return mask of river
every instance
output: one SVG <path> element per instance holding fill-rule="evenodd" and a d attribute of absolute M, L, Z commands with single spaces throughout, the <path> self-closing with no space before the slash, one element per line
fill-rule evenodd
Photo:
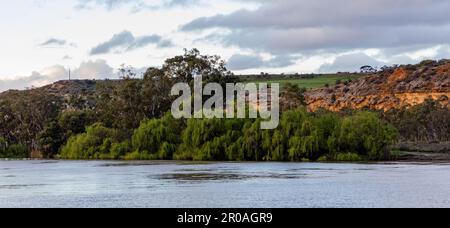
<path fill-rule="evenodd" d="M 123 162 L 101 161 L 0 161 L 0 207 L 23 207 L 32 208 L 65 207 L 88 208 L 95 207 L 108 208 L 112 207 L 189 208 L 206 207 L 235 208 L 279 208 L 342 207 L 347 208 L 362 207 L 366 208 L 391 207 L 450 207 L 450 165 L 440 164 L 406 164 L 402 163 L 382 164 L 277 163 L 202 163 L 180 162 Z"/>

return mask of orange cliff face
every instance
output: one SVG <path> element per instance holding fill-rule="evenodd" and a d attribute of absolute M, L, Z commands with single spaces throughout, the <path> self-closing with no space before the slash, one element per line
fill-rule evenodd
<path fill-rule="evenodd" d="M 443 60 L 438 62 L 430 61 L 424 62 L 418 65 L 413 65 L 403 66 L 393 69 L 389 69 L 360 79 L 347 85 L 341 84 L 333 87 L 317 89 L 309 91 L 305 94 L 306 102 L 310 111 L 315 111 L 321 108 L 327 109 L 333 111 L 339 111 L 345 109 L 356 109 L 367 108 L 387 111 L 393 109 L 415 106 L 421 104 L 430 99 L 440 102 L 441 104 L 450 108 L 450 60 Z"/>

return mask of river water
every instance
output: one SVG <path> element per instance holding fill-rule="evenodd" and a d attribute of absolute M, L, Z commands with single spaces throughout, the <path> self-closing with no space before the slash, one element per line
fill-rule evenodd
<path fill-rule="evenodd" d="M 342 207 L 348 208 L 362 207 L 450 207 L 450 165 L 440 164 L 339 164 L 317 163 L 198 163 L 176 162 L 133 162 L 89 161 L 0 161 L 0 207 L 74 207 L 79 208 L 102 207 L 198 208 L 210 207 L 231 208 L 237 207 L 252 208 L 262 207 L 277 208 Z"/>

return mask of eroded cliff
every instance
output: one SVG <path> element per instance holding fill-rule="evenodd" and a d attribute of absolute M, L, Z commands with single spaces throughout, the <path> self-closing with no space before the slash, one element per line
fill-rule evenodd
<path fill-rule="evenodd" d="M 423 103 L 428 99 L 432 99 L 438 101 L 443 105 L 450 107 L 450 60 L 442 60 L 440 61 L 425 61 L 417 65 L 409 65 L 387 68 L 380 72 L 369 75 L 353 82 L 340 84 L 330 87 L 317 89 L 306 92 L 305 97 L 308 108 L 312 111 L 322 108 L 334 111 L 339 111 L 345 109 L 356 109 L 367 108 L 387 111 L 387 110 L 414 106 Z"/>

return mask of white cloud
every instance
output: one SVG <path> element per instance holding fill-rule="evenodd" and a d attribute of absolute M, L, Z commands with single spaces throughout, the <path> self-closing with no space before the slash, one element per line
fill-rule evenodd
<path fill-rule="evenodd" d="M 3 91 L 11 89 L 18 89 L 20 90 L 33 87 L 38 87 L 42 86 L 61 80 L 67 80 L 69 76 L 69 70 L 60 65 L 56 65 L 54 66 L 48 67 L 41 70 L 32 72 L 30 76 L 20 76 L 12 78 L 6 79 L 0 79 L 0 91 Z M 89 61 L 81 63 L 79 67 L 72 69 L 71 74 L 71 79 L 102 79 L 111 78 L 109 79 L 117 78 L 113 68 L 107 64 L 105 60 L 98 60 L 94 61 Z"/>

